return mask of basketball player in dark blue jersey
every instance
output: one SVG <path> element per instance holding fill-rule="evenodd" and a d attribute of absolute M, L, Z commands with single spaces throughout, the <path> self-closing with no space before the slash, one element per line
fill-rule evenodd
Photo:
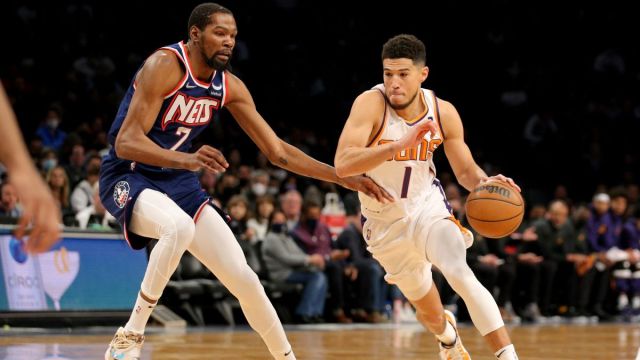
<path fill-rule="evenodd" d="M 105 354 L 105 360 L 139 359 L 145 326 L 156 303 L 185 250 L 189 251 L 214 273 L 239 301 L 250 326 L 259 333 L 274 359 L 296 359 L 281 324 L 256 275 L 247 264 L 240 247 L 226 223 L 224 214 L 212 205 L 209 198 L 200 187 L 194 171 L 205 169 L 221 173 L 229 166 L 221 152 L 206 144 L 193 153 L 188 152 L 192 138 L 206 127 L 215 112 L 225 105 L 244 130 L 273 164 L 302 175 L 337 183 L 350 189 L 363 192 L 382 201 L 394 201 L 388 194 L 367 177 L 359 176 L 342 179 L 337 177 L 334 168 L 311 158 L 298 149 L 282 141 L 259 114 L 248 90 L 242 81 L 225 70 L 231 57 L 237 31 L 234 15 L 227 9 L 214 3 L 204 3 L 194 9 L 189 20 L 189 41 L 161 48 L 149 57 L 136 75 L 121 105 L 108 137 L 114 149 L 104 158 L 100 181 L 100 191 L 103 204 L 122 224 L 126 238 L 133 248 L 143 248 L 148 239 L 159 239 L 151 254 L 148 265 L 134 309 L 127 324 L 118 330 Z"/>

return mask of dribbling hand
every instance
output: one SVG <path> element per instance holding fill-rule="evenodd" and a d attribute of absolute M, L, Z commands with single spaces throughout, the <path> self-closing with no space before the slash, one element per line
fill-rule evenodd
<path fill-rule="evenodd" d="M 219 150 L 207 145 L 203 145 L 194 153 L 188 154 L 183 168 L 192 171 L 198 171 L 202 169 L 207 169 L 217 174 L 226 171 L 226 169 L 229 165 L 224 156 Z"/>
<path fill-rule="evenodd" d="M 507 184 L 514 188 L 519 192 L 521 192 L 521 188 L 514 182 L 512 178 L 507 177 L 501 174 L 497 174 L 499 175 L 492 176 L 487 178 L 481 179 L 480 184 L 482 184 L 493 180 L 502 182 Z"/>

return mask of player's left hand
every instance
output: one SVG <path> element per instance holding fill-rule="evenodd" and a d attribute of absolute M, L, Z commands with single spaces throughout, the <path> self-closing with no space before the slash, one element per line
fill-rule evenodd
<path fill-rule="evenodd" d="M 514 182 L 512 178 L 507 177 L 501 174 L 497 174 L 499 175 L 492 176 L 481 180 L 480 182 L 481 184 L 490 181 L 494 180 L 499 181 L 506 183 L 517 190 L 519 192 L 521 192 L 521 188 Z"/>
<path fill-rule="evenodd" d="M 382 203 L 388 203 L 394 201 L 393 197 L 383 188 L 381 187 L 370 178 L 366 176 L 362 175 L 357 175 L 359 176 L 354 176 L 342 178 L 342 182 L 340 183 L 343 187 L 359 192 L 363 193 L 368 196 L 374 198 L 378 201 Z"/>

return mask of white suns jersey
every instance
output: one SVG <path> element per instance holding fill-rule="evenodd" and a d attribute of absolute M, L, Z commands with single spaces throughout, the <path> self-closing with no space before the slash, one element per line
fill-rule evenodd
<path fill-rule="evenodd" d="M 389 221 L 412 215 L 420 208 L 426 206 L 429 197 L 434 190 L 443 194 L 439 181 L 435 178 L 436 170 L 433 161 L 433 154 L 443 141 L 444 137 L 440 123 L 437 100 L 433 91 L 426 89 L 421 89 L 418 95 L 425 106 L 425 111 L 414 119 L 406 120 L 401 117 L 385 102 L 385 111 L 382 125 L 378 132 L 368 146 L 376 146 L 399 140 L 414 126 L 423 121 L 436 121 L 438 130 L 436 134 L 427 133 L 421 143 L 416 147 L 406 149 L 396 153 L 393 157 L 371 170 L 366 172 L 367 176 L 389 192 L 394 198 L 395 202 L 384 204 L 359 192 L 363 216 L 367 217 L 382 218 Z M 372 88 L 379 91 L 384 95 L 384 85 L 380 84 Z"/>

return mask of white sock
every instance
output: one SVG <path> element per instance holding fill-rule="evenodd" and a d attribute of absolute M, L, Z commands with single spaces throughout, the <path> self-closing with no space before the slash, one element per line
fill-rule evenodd
<path fill-rule="evenodd" d="M 453 327 L 449 321 L 446 321 L 445 329 L 444 330 L 441 334 L 435 336 L 441 342 L 446 345 L 453 345 L 455 342 L 457 337 L 455 329 Z"/>
<path fill-rule="evenodd" d="M 145 300 L 139 293 L 136 302 L 129 320 L 125 326 L 125 330 L 134 332 L 140 334 L 144 334 L 144 331 L 149 318 L 157 302 L 151 303 Z"/>
<path fill-rule="evenodd" d="M 640 295 L 634 295 L 632 299 L 632 307 L 633 309 L 637 309 L 640 308 Z"/>
<path fill-rule="evenodd" d="M 517 355 L 513 344 L 510 344 L 495 352 L 496 359 L 501 360 L 518 360 L 518 356 Z"/>

